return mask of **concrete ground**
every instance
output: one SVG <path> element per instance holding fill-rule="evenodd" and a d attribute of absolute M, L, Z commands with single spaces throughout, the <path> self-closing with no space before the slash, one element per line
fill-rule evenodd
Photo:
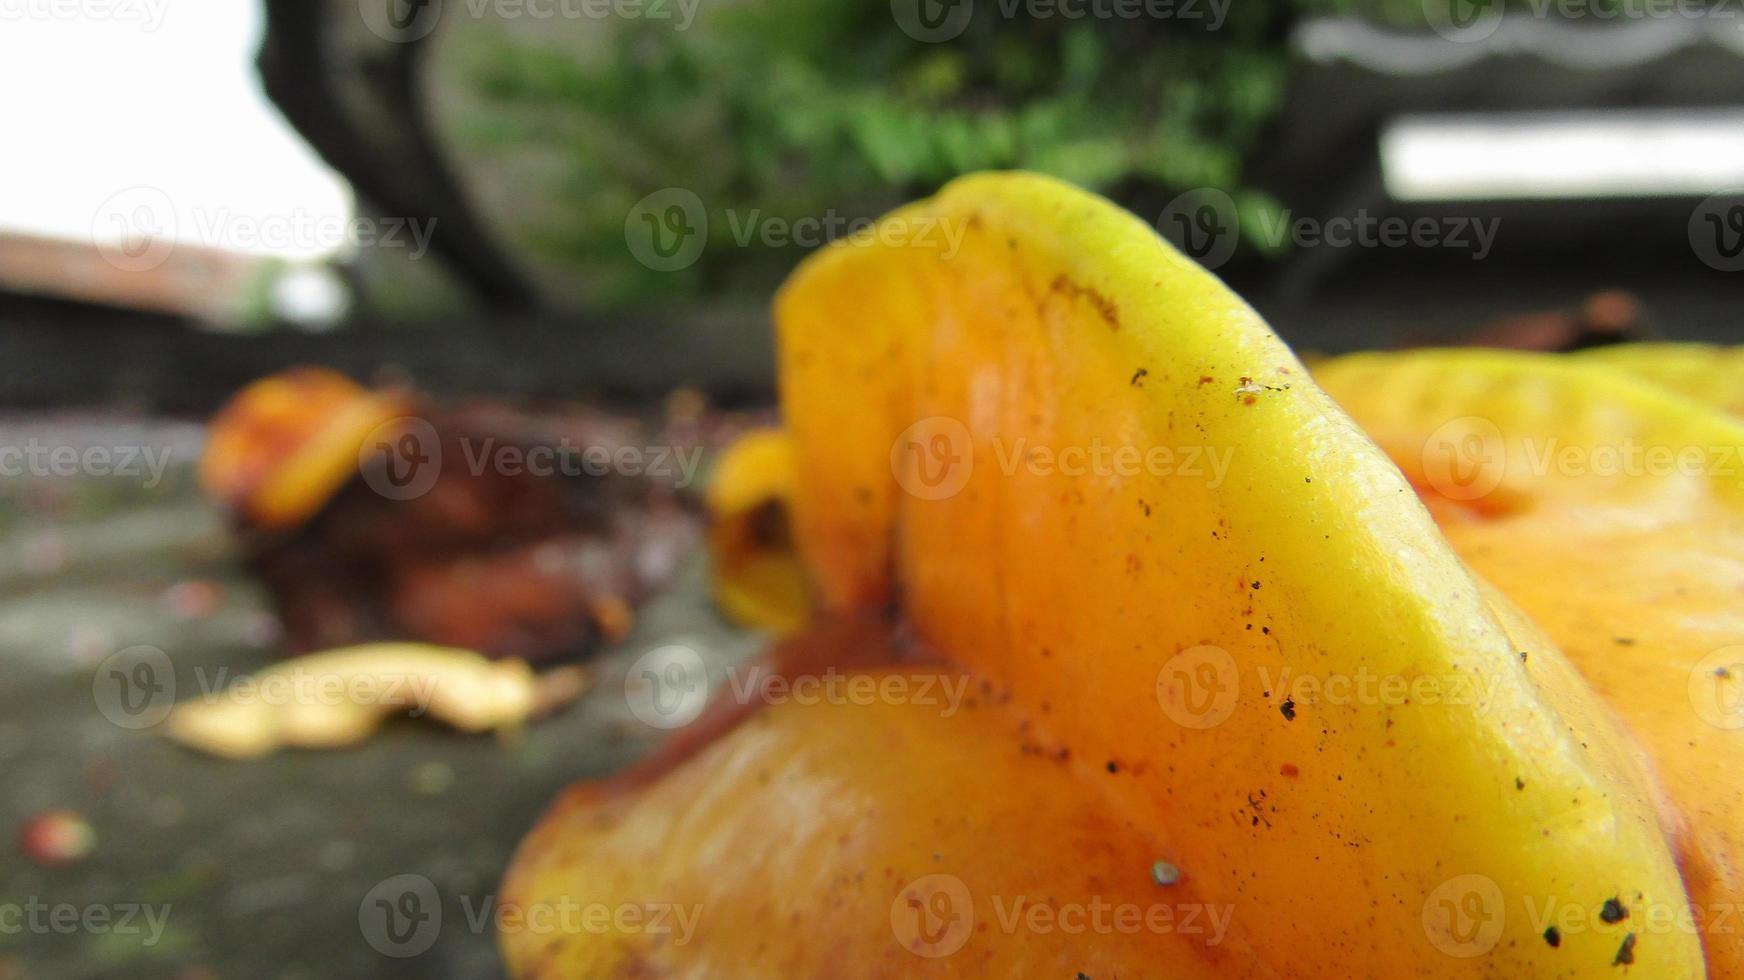
<path fill-rule="evenodd" d="M 659 737 L 628 710 L 624 680 L 630 660 L 656 645 L 680 639 L 700 651 L 714 671 L 760 647 L 761 640 L 722 625 L 706 600 L 700 560 L 687 571 L 681 587 L 644 610 L 635 634 L 594 661 L 594 688 L 581 702 L 510 737 L 467 737 L 430 722 L 398 720 L 361 747 L 329 752 L 290 751 L 249 763 L 196 756 L 119 710 L 113 653 L 144 645 L 168 656 L 178 699 L 267 665 L 283 656 L 266 599 L 241 574 L 220 513 L 200 498 L 191 473 L 202 433 L 196 425 L 106 418 L 16 417 L 0 421 L 0 445 L 140 446 L 169 461 L 157 480 L 147 471 L 61 476 L 28 466 L 0 466 L 0 736 L 0 832 L 9 836 L 38 813 L 63 808 L 82 814 L 96 832 L 95 852 L 77 864 L 45 868 L 8 841 L 0 843 L 0 980 L 106 977 L 172 978 L 487 977 L 501 975 L 490 916 L 499 879 L 519 839 L 562 786 L 620 768 Z M 419 929 L 387 919 L 389 908 L 418 915 Z"/>

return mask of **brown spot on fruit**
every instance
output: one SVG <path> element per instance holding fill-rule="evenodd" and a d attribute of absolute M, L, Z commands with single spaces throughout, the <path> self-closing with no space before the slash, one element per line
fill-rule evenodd
<path fill-rule="evenodd" d="M 1623 965 L 1630 965 L 1635 962 L 1634 949 L 1636 942 L 1636 935 L 1632 933 L 1627 933 L 1624 938 L 1613 960 L 1612 966 Z"/>
<path fill-rule="evenodd" d="M 1076 299 L 1082 299 L 1091 304 L 1104 321 L 1113 329 L 1118 330 L 1120 326 L 1117 308 L 1109 299 L 1094 289 L 1077 284 L 1063 273 L 1055 277 L 1050 286 L 1051 291 Z"/>

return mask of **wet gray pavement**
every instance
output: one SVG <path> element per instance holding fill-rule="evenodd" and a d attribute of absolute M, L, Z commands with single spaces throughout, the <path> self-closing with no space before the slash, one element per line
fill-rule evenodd
<path fill-rule="evenodd" d="M 429 721 L 396 720 L 361 747 L 329 752 L 289 751 L 249 763 L 210 759 L 176 746 L 116 708 L 120 681 L 103 675 L 112 655 L 140 645 L 165 652 L 181 698 L 283 658 L 266 598 L 241 575 L 220 513 L 200 499 L 192 477 L 200 430 L 181 424 L 18 419 L 0 422 L 0 446 L 52 431 L 58 443 L 162 446 L 170 461 L 157 481 L 149 473 L 63 476 L 9 470 L 0 477 L 0 827 L 8 836 L 43 811 L 66 809 L 82 814 L 95 831 L 95 851 L 77 864 L 45 868 L 9 839 L 0 845 L 0 979 L 110 977 L 237 978 L 366 977 L 474 978 L 502 975 L 490 918 L 500 877 L 519 839 L 565 784 L 622 767 L 661 735 L 629 711 L 623 678 L 636 655 L 677 639 L 702 652 L 713 671 L 758 649 L 762 640 L 724 626 L 708 605 L 699 555 L 674 591 L 643 610 L 634 634 L 593 661 L 593 688 L 581 701 L 510 736 L 466 736 Z"/>

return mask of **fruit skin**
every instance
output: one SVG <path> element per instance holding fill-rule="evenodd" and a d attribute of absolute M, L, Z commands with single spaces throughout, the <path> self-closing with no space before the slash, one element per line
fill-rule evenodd
<path fill-rule="evenodd" d="M 327 651 L 286 660 L 207 697 L 177 703 L 165 724 L 165 734 L 179 743 L 210 754 L 231 759 L 254 759 L 284 747 L 335 748 L 357 744 L 372 736 L 388 717 L 407 712 L 434 717 L 468 733 L 510 729 L 578 696 L 586 689 L 586 676 L 579 667 L 568 666 L 536 676 L 524 660 L 491 660 L 473 651 L 409 643 L 377 643 Z"/>
<path fill-rule="evenodd" d="M 662 936 L 635 922 L 556 935 L 511 926 L 500 931 L 511 974 L 527 978 L 617 976 L 928 977 L 1126 975 L 1143 963 L 1143 975 L 1183 980 L 1268 975 L 1228 929 L 1240 908 L 1205 908 L 1188 865 L 1183 882 L 1165 889 L 1151 880 L 1153 862 L 1176 854 L 1162 835 L 1124 819 L 1102 794 L 1095 763 L 1044 752 L 1027 739 L 1018 713 L 979 694 L 953 701 L 969 679 L 947 667 L 916 665 L 837 675 L 844 693 L 854 684 L 900 684 L 912 697 L 853 702 L 772 704 L 655 777 L 645 772 L 571 789 L 524 842 L 504 886 L 504 909 L 531 922 L 567 907 L 668 908 L 673 931 Z M 679 909 L 693 926 L 689 936 L 678 935 Z M 810 642 L 840 644 L 840 637 L 812 633 Z"/>
<path fill-rule="evenodd" d="M 1744 418 L 1744 347 L 1678 343 L 1633 343 L 1608 345 L 1581 352 L 1577 357 L 1579 361 L 1603 365 L 1664 389 L 1669 393 L 1715 408 L 1735 418 Z"/>
<path fill-rule="evenodd" d="M 389 435 L 388 423 L 412 411 L 412 400 L 403 392 L 370 392 L 339 373 L 320 367 L 299 367 L 256 381 L 235 395 L 212 421 L 200 465 L 201 486 L 211 496 L 263 528 L 284 529 L 302 523 L 322 508 L 359 471 L 359 453 L 370 434 Z"/>
<path fill-rule="evenodd" d="M 899 608 L 922 642 L 999 684 L 1045 743 L 1106 764 L 1108 806 L 1138 825 L 1168 832 L 1209 900 L 1237 905 L 1235 931 L 1283 976 L 1342 976 L 1357 962 L 1377 976 L 1610 976 L 1627 928 L 1600 923 L 1547 944 L 1529 911 L 1549 904 L 1589 914 L 1619 892 L 1672 908 L 1686 901 L 1634 746 L 1541 638 L 1512 636 L 1478 583 L 1448 548 L 1398 471 L 1331 402 L 1251 309 L 1132 216 L 1055 180 L 1024 174 L 972 176 L 886 218 L 878 234 L 814 254 L 776 300 L 782 409 L 797 450 L 795 537 L 826 609 L 849 613 Z M 1176 451 L 1175 467 L 1116 473 L 1028 465 L 1029 449 L 1090 451 L 1096 444 Z M 1499 934 L 1463 944 L 1425 925 L 1425 910 L 1457 907 L 1480 879 L 1503 907 Z M 1702 953 L 1693 935 L 1638 935 L 1633 975 L 1699 977 Z M 1435 690 L 1435 700 L 1335 695 L 1325 683 L 1369 676 Z M 1225 682 L 1227 716 L 1207 725 L 1184 680 L 1209 662 Z M 1228 451 L 1228 471 L 1187 472 L 1179 454 Z M 1313 697 L 1293 698 L 1288 678 L 1310 678 Z"/>
<path fill-rule="evenodd" d="M 1737 601 L 1744 588 L 1744 424 L 1598 365 L 1631 360 L 1625 347 L 1604 359 L 1461 351 L 1349 356 L 1324 363 L 1315 375 L 1413 478 L 1455 549 L 1538 621 L 1647 747 L 1677 812 L 1670 826 L 1714 977 L 1744 976 L 1744 930 L 1733 921 L 1744 897 L 1744 765 L 1744 718 L 1735 699 L 1744 693 L 1744 610 Z M 1676 460 L 1687 450 L 1699 464 L 1685 472 L 1654 466 L 1651 459 Z M 1449 482 L 1454 455 L 1468 456 L 1470 481 Z M 1624 449 L 1638 447 L 1633 467 Z"/>
<path fill-rule="evenodd" d="M 797 630 L 810 616 L 810 599 L 804 571 L 792 549 L 788 529 L 787 506 L 791 499 L 794 465 L 792 441 L 779 429 L 757 429 L 742 436 L 726 449 L 712 470 L 706 496 L 709 519 L 708 542 L 711 561 L 711 585 L 716 606 L 738 625 L 783 634 Z"/>

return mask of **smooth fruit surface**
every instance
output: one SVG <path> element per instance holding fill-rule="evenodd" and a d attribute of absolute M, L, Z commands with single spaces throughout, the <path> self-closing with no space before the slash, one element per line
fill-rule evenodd
<path fill-rule="evenodd" d="M 1286 975 L 1333 976 L 1360 962 L 1377 975 L 1609 975 L 1620 953 L 1639 975 L 1699 976 L 1701 954 L 1692 935 L 1637 936 L 1588 916 L 1622 893 L 1674 908 L 1685 900 L 1631 743 L 1548 642 L 1510 626 L 1447 545 L 1397 468 L 1339 411 L 1253 310 L 1128 213 L 1064 183 L 1030 175 L 978 175 L 888 217 L 873 241 L 849 242 L 811 257 L 777 297 L 782 411 L 796 446 L 795 522 L 799 550 L 834 611 L 897 608 L 929 646 L 999 684 L 1034 721 L 1038 740 L 1105 763 L 1110 797 L 1137 825 L 1168 830 L 1209 898 L 1242 909 L 1234 930 Z M 1549 944 L 1534 913 L 1548 907 L 1594 923 Z"/>
<path fill-rule="evenodd" d="M 1207 903 L 1190 876 L 1167 887 L 1156 884 L 1154 866 L 1175 853 L 1162 835 L 1133 824 L 1105 799 L 1089 763 L 1046 753 L 1027 741 L 1018 714 L 985 698 L 958 672 L 921 666 L 833 674 L 839 690 L 901 690 L 905 696 L 772 704 L 654 779 L 638 774 L 571 790 L 525 842 L 505 889 L 505 908 L 530 923 L 568 908 L 621 910 L 617 919 L 555 935 L 504 929 L 509 965 L 516 976 L 845 977 L 1152 976 L 1171 980 L 1268 975 L 1231 930 L 1238 908 Z"/>
<path fill-rule="evenodd" d="M 1736 920 L 1744 892 L 1744 658 L 1744 427 L 1701 406 L 1577 359 L 1512 353 L 1437 351 L 1339 358 L 1317 369 L 1317 377 L 1412 475 L 1457 551 L 1539 622 L 1645 744 L 1679 813 L 1671 826 L 1693 905 L 1692 910 L 1650 910 L 1671 915 L 1660 927 L 1701 934 L 1714 977 L 1744 976 L 1744 923 Z"/>

